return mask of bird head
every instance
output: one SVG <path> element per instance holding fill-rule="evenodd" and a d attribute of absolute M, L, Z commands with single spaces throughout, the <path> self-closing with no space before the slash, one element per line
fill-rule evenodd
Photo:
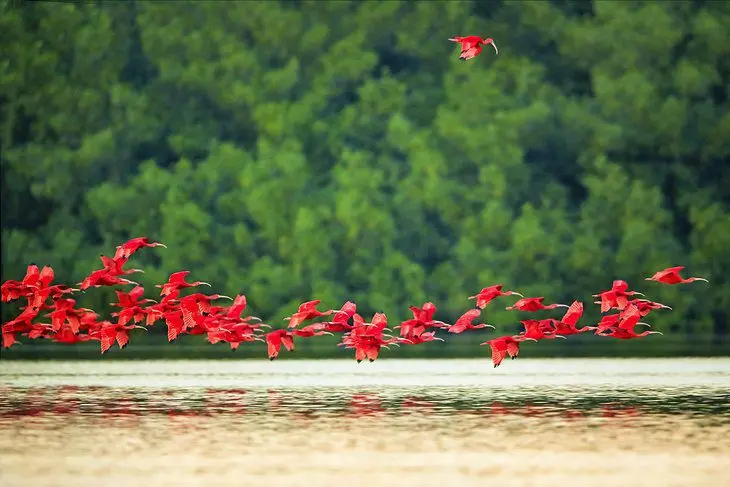
<path fill-rule="evenodd" d="M 492 45 L 494 49 L 496 54 L 498 55 L 498 50 L 496 45 L 492 38 L 484 38 L 483 41 L 484 44 L 490 44 Z"/>

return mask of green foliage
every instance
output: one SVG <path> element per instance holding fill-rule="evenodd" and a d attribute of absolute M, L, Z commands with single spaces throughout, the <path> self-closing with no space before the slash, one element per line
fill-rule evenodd
<path fill-rule="evenodd" d="M 392 326 L 408 316 L 408 306 L 434 300 L 444 321 L 453 320 L 473 303 L 465 299 L 493 282 L 554 302 L 584 301 L 587 322 L 599 318 L 590 296 L 620 278 L 675 310 L 651 315 L 651 324 L 677 338 L 660 351 L 647 340 L 631 349 L 635 354 L 724 352 L 730 317 L 730 106 L 730 10 L 724 2 L 503 2 L 488 11 L 475 2 L 340 1 L 169 3 L 165 2 L 29 3 L 5 10 L 0 20 L 0 142 L 2 146 L 2 279 L 21 278 L 28 262 L 54 265 L 58 282 L 77 284 L 125 239 L 141 235 L 166 243 L 169 249 L 146 249 L 135 255 L 133 266 L 146 269 L 138 278 L 150 290 L 174 271 L 186 269 L 224 295 L 247 294 L 252 312 L 275 324 L 303 300 L 319 298 L 327 308 L 354 299 L 364 315 L 385 311 Z M 462 63 L 448 37 L 469 34 L 493 36 L 501 50 Z M 685 264 L 688 274 L 708 277 L 712 284 L 670 287 L 643 281 L 655 270 Z M 516 314 L 503 310 L 511 301 L 504 297 L 486 309 L 487 322 L 516 331 Z M 105 310 L 113 292 L 95 288 L 81 297 L 81 304 Z M 475 336 L 455 339 L 480 354 Z M 550 349 L 570 354 L 570 339 Z M 3 322 L 17 309 L 3 306 Z"/>

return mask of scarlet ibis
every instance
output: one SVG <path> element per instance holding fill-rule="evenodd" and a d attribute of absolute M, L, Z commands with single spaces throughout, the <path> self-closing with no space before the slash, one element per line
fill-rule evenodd
<path fill-rule="evenodd" d="M 479 36 L 472 35 L 463 37 L 457 36 L 449 39 L 449 41 L 456 42 L 461 44 L 461 52 L 459 58 L 460 59 L 465 61 L 473 58 L 479 55 L 482 51 L 482 45 L 491 44 L 494 49 L 496 54 L 498 55 L 498 49 L 492 38 L 482 38 Z"/>
<path fill-rule="evenodd" d="M 519 355 L 519 343 L 527 340 L 534 341 L 538 341 L 532 338 L 521 335 L 514 335 L 512 336 L 502 336 L 482 343 L 479 345 L 489 345 L 491 349 L 493 363 L 495 368 L 500 365 L 500 364 L 508 353 L 513 360 Z"/>
<path fill-rule="evenodd" d="M 51 317 L 51 326 L 52 330 L 57 332 L 66 323 L 68 323 L 69 327 L 74 333 L 78 333 L 80 328 L 80 318 L 86 313 L 93 313 L 93 310 L 86 308 L 75 308 L 76 301 L 72 299 L 56 299 L 54 303 L 55 310 L 47 315 Z"/>
<path fill-rule="evenodd" d="M 647 326 L 651 326 L 646 323 L 640 322 L 641 315 L 637 307 L 633 305 L 629 305 L 622 313 L 619 321 L 616 327 L 630 331 L 633 331 L 636 325 L 641 324 Z"/>
<path fill-rule="evenodd" d="M 583 333 L 596 328 L 589 326 L 585 326 L 579 329 L 576 326 L 584 311 L 582 302 L 575 300 L 570 306 L 561 320 L 553 320 L 554 330 L 556 334 L 565 336 L 574 334 Z"/>
<path fill-rule="evenodd" d="M 563 304 L 556 304 L 544 305 L 543 303 L 544 297 L 531 297 L 529 298 L 523 298 L 519 300 L 511 306 L 504 309 L 509 310 L 517 310 L 530 312 L 534 312 L 540 310 L 547 310 L 554 309 L 558 307 L 563 307 L 567 308 L 570 306 Z"/>
<path fill-rule="evenodd" d="M 376 360 L 382 347 L 388 348 L 388 345 L 403 343 L 413 343 L 411 341 L 400 337 L 392 337 L 384 335 L 383 332 L 387 326 L 387 316 L 383 313 L 376 313 L 372 318 L 370 323 L 365 323 L 361 316 L 356 313 L 353 317 L 354 325 L 353 330 L 345 334 L 341 342 L 337 346 L 343 346 L 350 349 L 355 349 L 355 358 L 358 363 L 366 358 L 371 362 Z"/>
<path fill-rule="evenodd" d="M 521 321 L 525 329 L 520 335 L 534 340 L 551 339 L 559 338 L 564 339 L 566 338 L 561 335 L 557 335 L 551 325 L 551 320 L 538 320 L 530 319 Z"/>
<path fill-rule="evenodd" d="M 622 313 L 615 313 L 610 315 L 604 315 L 601 319 L 597 326 L 589 328 L 590 329 L 592 328 L 596 330 L 596 335 L 603 331 L 610 329 L 614 327 L 618 324 L 622 317 Z"/>
<path fill-rule="evenodd" d="M 242 342 L 246 342 L 259 341 L 264 342 L 264 339 L 254 335 L 251 325 L 246 323 L 240 323 L 232 326 L 229 326 L 225 329 L 214 330 L 207 333 L 209 343 L 214 344 L 223 341 L 229 343 L 231 350 L 235 351 Z"/>
<path fill-rule="evenodd" d="M 28 264 L 25 276 L 22 281 L 10 280 L 5 281 L 0 288 L 0 291 L 2 295 L 2 302 L 9 302 L 20 298 L 21 297 L 28 297 L 32 296 L 34 291 L 37 287 L 40 276 L 40 271 L 37 265 L 33 264 Z"/>
<path fill-rule="evenodd" d="M 348 322 L 355 314 L 357 309 L 356 304 L 350 301 L 346 301 L 343 305 L 340 310 L 336 311 L 331 322 L 323 322 L 325 330 L 332 333 L 345 332 L 352 330 L 354 325 L 350 325 Z"/>
<path fill-rule="evenodd" d="M 270 360 L 274 360 L 278 355 L 282 345 L 290 352 L 294 350 L 293 336 L 290 330 L 286 329 L 278 329 L 270 332 L 265 335 L 265 339 L 268 347 L 268 356 Z"/>
<path fill-rule="evenodd" d="M 696 281 L 710 282 L 706 279 L 701 277 L 690 277 L 685 279 L 680 276 L 680 272 L 686 267 L 683 266 L 678 266 L 665 269 L 656 273 L 652 276 L 644 280 L 659 282 L 665 284 L 675 284 L 690 283 Z"/>
<path fill-rule="evenodd" d="M 126 270 L 122 268 L 126 263 L 128 259 L 126 257 L 122 257 L 114 259 L 101 255 L 100 258 L 108 275 L 113 277 L 135 273 L 144 273 L 144 270 L 135 268 Z"/>
<path fill-rule="evenodd" d="M 144 247 L 159 247 L 168 248 L 164 244 L 157 242 L 149 242 L 148 237 L 138 237 L 129 240 L 123 244 L 116 247 L 116 251 L 114 257 L 115 260 L 122 257 L 128 258 L 138 250 Z"/>
<path fill-rule="evenodd" d="M 498 284 L 483 288 L 477 295 L 467 297 L 470 299 L 476 299 L 476 306 L 481 309 L 483 309 L 494 299 L 500 296 L 505 296 L 516 295 L 521 297 L 525 297 L 521 294 L 514 291 L 502 291 L 503 284 Z"/>
<path fill-rule="evenodd" d="M 81 282 L 76 285 L 79 285 L 81 290 L 85 290 L 91 287 L 111 286 L 132 284 L 139 285 L 138 283 L 127 279 L 111 275 L 108 269 L 105 268 L 94 271 Z"/>
<path fill-rule="evenodd" d="M 99 337 L 101 344 L 101 353 L 103 354 L 107 352 L 116 341 L 121 350 L 127 346 L 129 339 L 129 331 L 136 328 L 146 330 L 146 327 L 135 325 L 122 325 L 111 323 L 106 321 L 101 323 L 100 329 L 89 334 L 92 336 Z"/>
<path fill-rule="evenodd" d="M 437 341 L 445 341 L 441 338 L 435 336 L 435 332 L 432 331 L 428 332 L 424 332 L 417 336 L 412 336 L 409 338 L 402 338 L 401 343 L 412 344 L 410 345 L 415 345 L 428 342 Z"/>
<path fill-rule="evenodd" d="M 614 280 L 612 284 L 612 289 L 593 295 L 593 297 L 601 297 L 601 312 L 604 313 L 612 308 L 622 310 L 627 306 L 629 296 L 638 295 L 643 296 L 643 293 L 636 291 L 629 291 L 629 286 L 624 280 Z"/>
<path fill-rule="evenodd" d="M 328 316 L 334 313 L 337 310 L 329 310 L 322 312 L 316 309 L 316 306 L 322 301 L 318 300 L 314 300 L 306 302 L 299 305 L 297 312 L 290 316 L 284 318 L 284 320 L 289 321 L 288 327 L 293 328 L 299 325 L 303 322 L 322 316 Z"/>
<path fill-rule="evenodd" d="M 196 281 L 192 283 L 189 283 L 185 281 L 186 276 L 191 272 L 187 270 L 183 270 L 171 274 L 168 279 L 167 283 L 160 285 L 155 285 L 155 287 L 161 288 L 160 296 L 165 296 L 175 291 L 185 288 L 195 287 L 203 285 L 211 287 L 210 283 L 202 281 Z"/>
<path fill-rule="evenodd" d="M 333 333 L 324 330 L 324 323 L 316 323 L 300 328 L 291 330 L 293 335 L 304 337 L 322 336 L 325 335 L 333 336 Z"/>
<path fill-rule="evenodd" d="M 68 344 L 72 344 L 89 341 L 95 339 L 87 334 L 75 333 L 68 327 L 63 327 L 51 337 L 51 340 L 58 343 Z"/>
<path fill-rule="evenodd" d="M 453 325 L 452 325 L 446 330 L 451 333 L 459 334 L 467 330 L 474 329 L 479 329 L 487 327 L 494 329 L 494 326 L 483 323 L 476 325 L 472 324 L 473 321 L 480 316 L 482 310 L 479 308 L 474 308 L 467 311 L 460 316 Z"/>
<path fill-rule="evenodd" d="M 648 315 L 652 310 L 663 309 L 667 309 L 672 310 L 672 308 L 668 306 L 661 303 L 655 302 L 645 299 L 636 299 L 629 301 L 629 303 L 635 305 L 638 309 L 642 317 Z"/>
<path fill-rule="evenodd" d="M 400 333 L 401 337 L 410 339 L 418 336 L 431 328 L 442 328 L 446 329 L 450 326 L 442 321 L 432 319 L 437 309 L 433 302 L 425 302 L 422 307 L 410 306 L 409 309 L 412 313 L 414 318 L 403 322 L 393 328 L 396 329 L 400 328 Z"/>

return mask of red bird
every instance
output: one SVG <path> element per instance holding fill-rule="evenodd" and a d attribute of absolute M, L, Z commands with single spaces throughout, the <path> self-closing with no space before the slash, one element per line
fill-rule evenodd
<path fill-rule="evenodd" d="M 202 285 L 205 285 L 211 287 L 210 283 L 200 281 L 196 281 L 192 283 L 189 283 L 185 281 L 186 276 L 191 272 L 187 270 L 172 273 L 169 277 L 168 282 L 162 285 L 155 285 L 155 287 L 161 288 L 160 296 L 165 296 L 179 290 L 184 288 L 195 287 Z"/>
<path fill-rule="evenodd" d="M 680 276 L 680 272 L 684 269 L 684 266 L 678 266 L 665 269 L 656 273 L 651 277 L 644 279 L 646 280 L 659 282 L 665 284 L 677 284 L 690 283 L 696 281 L 710 282 L 706 279 L 701 277 L 690 277 L 685 279 Z"/>
<path fill-rule="evenodd" d="M 38 266 L 34 264 L 29 264 L 27 268 L 25 276 L 22 281 L 8 280 L 0 286 L 0 290 L 3 302 L 8 302 L 13 301 L 22 297 L 31 297 L 37 288 L 40 277 L 40 272 Z"/>
<path fill-rule="evenodd" d="M 596 331 L 595 334 L 601 336 L 606 336 L 624 340 L 637 338 L 653 334 L 662 334 L 661 332 L 655 331 L 645 331 L 639 334 L 635 333 L 634 329 L 637 324 L 643 324 L 650 327 L 647 323 L 638 322 L 641 316 L 636 306 L 630 305 L 623 313 L 620 321 L 617 326 L 610 327 L 606 329 Z"/>
<path fill-rule="evenodd" d="M 323 323 L 315 323 L 299 329 L 295 329 L 291 330 L 292 334 L 297 336 L 304 337 L 309 337 L 326 335 L 333 336 L 331 332 L 324 330 L 325 324 Z"/>
<path fill-rule="evenodd" d="M 601 312 L 604 313 L 613 308 L 620 310 L 624 309 L 628 303 L 629 299 L 628 296 L 639 295 L 643 296 L 643 293 L 636 291 L 628 291 L 629 287 L 625 281 L 621 280 L 614 280 L 612 284 L 612 289 L 591 296 L 594 297 L 600 297 L 601 301 L 596 303 L 601 303 Z"/>
<path fill-rule="evenodd" d="M 284 329 L 277 329 L 266 334 L 265 338 L 268 349 L 268 356 L 270 360 L 274 360 L 278 355 L 282 345 L 290 352 L 294 350 L 293 336 L 290 330 Z"/>
<path fill-rule="evenodd" d="M 328 316 L 336 312 L 336 310 L 329 310 L 321 312 L 315 308 L 322 300 L 313 300 L 311 301 L 305 302 L 299 305 L 297 312 L 290 316 L 284 318 L 284 320 L 289 321 L 288 327 L 293 328 L 299 325 L 303 322 L 322 316 Z"/>
<path fill-rule="evenodd" d="M 483 323 L 476 325 L 472 324 L 473 320 L 479 317 L 482 311 L 480 308 L 475 308 L 465 312 L 457 319 L 455 323 L 446 330 L 451 333 L 459 334 L 467 330 L 474 329 L 479 329 L 487 327 L 494 329 L 494 326 Z"/>
<path fill-rule="evenodd" d="M 127 262 L 128 258 L 124 257 L 116 258 L 110 258 L 101 254 L 100 258 L 108 275 L 115 277 L 135 273 L 144 273 L 144 270 L 140 269 L 134 269 L 124 270 L 123 267 Z"/>
<path fill-rule="evenodd" d="M 523 298 L 519 300 L 511 306 L 504 309 L 509 310 L 517 310 L 530 312 L 534 312 L 540 310 L 547 310 L 554 309 L 558 307 L 563 307 L 567 308 L 570 306 L 563 304 L 556 304 L 544 305 L 543 303 L 544 297 L 533 297 L 531 298 Z"/>
<path fill-rule="evenodd" d="M 561 335 L 557 335 L 554 330 L 550 325 L 552 320 L 538 320 L 530 319 L 520 321 L 526 329 L 518 336 L 521 336 L 535 340 L 550 339 L 560 338 L 565 340 L 565 337 Z"/>
<path fill-rule="evenodd" d="M 512 336 L 504 336 L 495 338 L 486 342 L 481 343 L 480 345 L 489 345 L 491 349 L 493 363 L 495 368 L 500 365 L 500 364 L 508 353 L 513 360 L 519 355 L 519 343 L 527 340 L 536 341 L 538 340 L 521 335 L 516 335 Z"/>
<path fill-rule="evenodd" d="M 629 303 L 635 305 L 638 309 L 642 317 L 648 315 L 652 310 L 661 309 L 667 309 L 672 310 L 672 308 L 666 305 L 645 299 L 636 299 L 629 301 Z"/>
<path fill-rule="evenodd" d="M 585 326 L 579 329 L 576 328 L 576 324 L 583 314 L 583 303 L 579 301 L 574 301 L 570 306 L 561 320 L 554 320 L 553 322 L 556 334 L 564 336 L 586 332 L 595 329 L 595 327 Z"/>
<path fill-rule="evenodd" d="M 447 39 L 450 41 L 456 42 L 461 44 L 461 52 L 459 58 L 460 59 L 465 61 L 473 58 L 479 55 L 482 51 L 482 45 L 491 44 L 494 49 L 496 54 L 498 55 L 498 49 L 492 38 L 482 38 L 479 36 L 472 35 L 472 36 L 461 37 L 459 36 Z"/>
<path fill-rule="evenodd" d="M 513 291 L 501 291 L 503 285 L 499 284 L 483 288 L 476 296 L 469 296 L 468 299 L 476 299 L 476 307 L 483 309 L 494 299 L 500 296 L 518 295 L 516 296 L 525 297 L 521 294 Z"/>
<path fill-rule="evenodd" d="M 334 333 L 347 332 L 352 330 L 354 326 L 349 324 L 348 322 L 356 313 L 356 304 L 350 301 L 346 301 L 343 305 L 340 310 L 336 311 L 331 322 L 323 322 L 324 328 L 326 331 Z"/>
<path fill-rule="evenodd" d="M 129 331 L 135 328 L 147 330 L 145 327 L 136 325 L 126 325 L 114 324 L 106 321 L 100 323 L 100 329 L 94 332 L 90 333 L 90 336 L 99 338 L 101 345 L 101 353 L 103 354 L 109 350 L 116 341 L 121 350 L 125 348 L 129 340 Z"/>
<path fill-rule="evenodd" d="M 432 332 L 424 332 L 417 336 L 413 336 L 407 339 L 403 338 L 403 343 L 414 345 L 438 340 L 443 342 L 443 339 L 435 336 L 435 332 L 431 331 Z"/>
<path fill-rule="evenodd" d="M 158 247 L 168 248 L 164 244 L 157 242 L 149 242 L 148 237 L 139 237 L 137 238 L 133 238 L 121 245 L 116 247 L 116 251 L 114 256 L 114 260 L 121 258 L 127 259 L 138 250 L 144 247 Z"/>

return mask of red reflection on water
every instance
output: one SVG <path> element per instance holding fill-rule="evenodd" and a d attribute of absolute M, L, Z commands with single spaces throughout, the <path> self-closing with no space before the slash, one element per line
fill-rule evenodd
<path fill-rule="evenodd" d="M 385 412 L 380 399 L 376 394 L 355 394 L 350 398 L 349 409 L 350 413 L 356 417 L 369 416 L 375 416 Z"/>

